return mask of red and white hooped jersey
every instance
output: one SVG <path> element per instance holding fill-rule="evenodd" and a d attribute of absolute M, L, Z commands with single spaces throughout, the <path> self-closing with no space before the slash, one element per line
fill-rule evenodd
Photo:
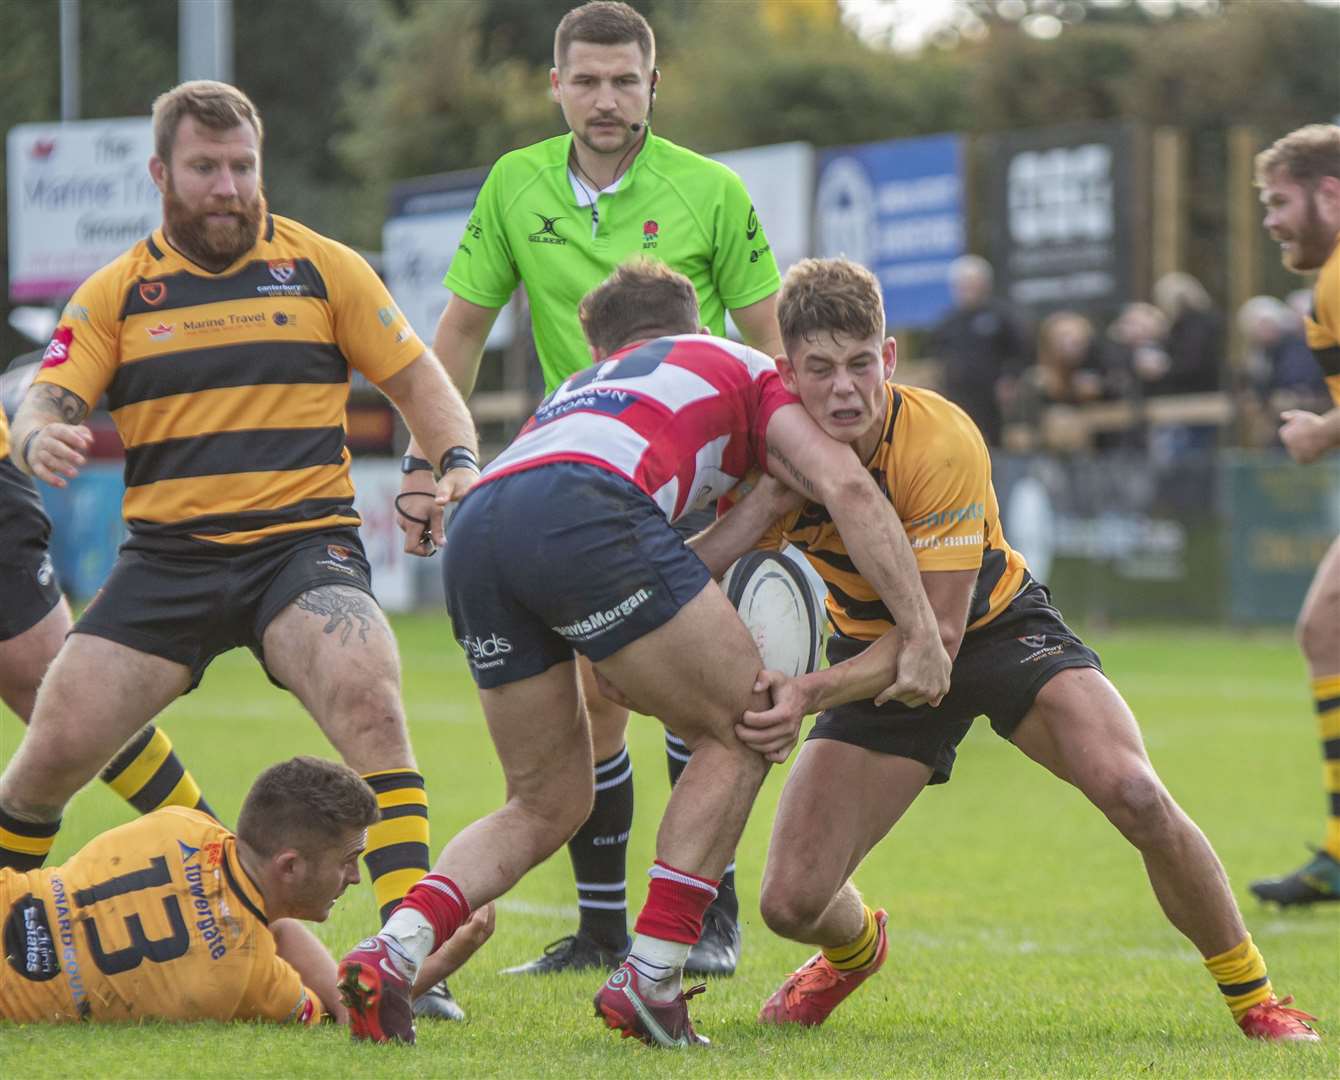
<path fill-rule="evenodd" d="M 544 400 L 513 442 L 483 471 L 480 483 L 554 462 L 581 462 L 605 468 L 627 479 L 650 496 L 672 522 L 689 511 L 712 505 L 755 468 L 766 468 L 766 427 L 776 409 L 799 400 L 783 388 L 771 357 L 730 340 L 701 335 L 681 335 L 638 343 L 569 378 Z"/>

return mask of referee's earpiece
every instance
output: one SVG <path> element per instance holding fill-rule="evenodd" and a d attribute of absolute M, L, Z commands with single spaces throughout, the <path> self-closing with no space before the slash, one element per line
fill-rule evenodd
<path fill-rule="evenodd" d="M 648 111 L 646 119 L 634 123 L 629 125 L 630 129 L 635 132 L 639 132 L 646 128 L 650 121 L 655 102 L 656 92 L 656 87 L 659 80 L 659 69 L 653 68 L 650 84 L 650 89 Z"/>

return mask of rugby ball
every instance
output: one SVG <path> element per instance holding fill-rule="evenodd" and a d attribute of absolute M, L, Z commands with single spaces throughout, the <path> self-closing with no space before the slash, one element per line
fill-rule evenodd
<path fill-rule="evenodd" d="M 753 551 L 732 564 L 722 582 L 723 589 L 757 644 L 765 666 L 793 677 L 817 670 L 822 640 L 822 622 L 821 605 L 803 571 L 791 560 L 773 551 Z"/>

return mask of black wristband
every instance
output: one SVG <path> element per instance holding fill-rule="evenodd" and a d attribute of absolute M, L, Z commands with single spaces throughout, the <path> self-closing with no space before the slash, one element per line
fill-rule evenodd
<path fill-rule="evenodd" d="M 444 452 L 439 465 L 439 477 L 454 468 L 469 468 L 478 474 L 479 466 L 475 452 L 465 445 L 457 445 Z"/>
<path fill-rule="evenodd" d="M 426 459 L 408 454 L 405 454 L 401 460 L 401 472 L 407 474 L 419 471 L 427 471 L 431 472 L 433 468 L 432 463 Z"/>

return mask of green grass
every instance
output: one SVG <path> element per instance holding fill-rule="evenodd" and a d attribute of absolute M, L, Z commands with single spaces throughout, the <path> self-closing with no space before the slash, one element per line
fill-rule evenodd
<path fill-rule="evenodd" d="M 0 1069 L 6 1077 L 85 1076 L 709 1076 L 1334 1077 L 1340 1074 L 1340 907 L 1286 914 L 1261 909 L 1245 892 L 1246 881 L 1302 862 L 1302 842 L 1319 837 L 1322 806 L 1318 750 L 1301 661 L 1286 634 L 1144 629 L 1092 636 L 1110 673 L 1141 718 L 1151 756 L 1170 788 L 1217 846 L 1278 989 L 1323 1018 L 1324 1045 L 1279 1047 L 1250 1043 L 1236 1032 L 1195 952 L 1159 914 L 1136 855 L 1088 804 L 979 724 L 962 748 L 953 783 L 927 792 L 856 876 L 869 900 L 890 909 L 891 952 L 888 966 L 818 1031 L 777 1031 L 753 1022 L 758 1005 L 809 950 L 776 938 L 760 924 L 755 907 L 770 821 L 783 776 L 770 777 L 738 853 L 739 880 L 746 919 L 742 970 L 693 1002 L 696 1023 L 715 1045 L 701 1052 L 660 1053 L 613 1038 L 590 1014 L 596 977 L 525 979 L 497 975 L 572 929 L 576 910 L 565 853 L 536 869 L 501 903 L 496 936 L 452 984 L 471 1017 L 466 1025 L 421 1026 L 417 1048 L 353 1046 L 341 1030 L 308 1032 L 238 1025 L 27 1028 L 0 1025 Z M 503 787 L 463 662 L 440 618 L 398 619 L 414 743 L 428 783 L 435 843 L 499 803 Z M 216 808 L 231 821 L 254 774 L 271 761 L 296 752 L 330 753 L 321 735 L 292 699 L 270 687 L 247 652 L 217 660 L 200 690 L 174 705 L 164 723 Z M 656 823 L 668 789 L 659 724 L 636 718 L 630 734 L 640 809 L 630 851 L 630 902 L 641 905 Z M 59 861 L 95 832 L 129 818 L 127 807 L 96 786 L 73 802 L 55 852 Z M 339 954 L 373 926 L 374 904 L 366 885 L 351 892 L 317 933 Z M 0 759 L 12 752 L 20 726 L 10 715 L 0 720 Z"/>

